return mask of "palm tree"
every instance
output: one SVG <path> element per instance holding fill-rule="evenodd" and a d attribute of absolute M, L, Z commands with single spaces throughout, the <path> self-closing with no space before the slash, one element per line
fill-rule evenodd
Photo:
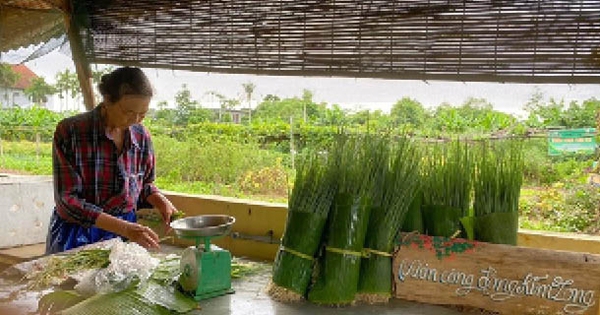
<path fill-rule="evenodd" d="M 218 117 L 218 121 L 221 122 L 222 120 L 222 112 L 224 108 L 224 101 L 226 98 L 224 95 L 218 92 L 214 91 L 209 91 L 205 93 L 212 97 L 216 97 L 219 101 L 220 106 L 219 108 Z"/>
<path fill-rule="evenodd" d="M 56 74 L 56 83 L 55 87 L 57 88 L 60 98 L 65 100 L 65 106 L 68 111 L 69 105 L 68 98 L 75 98 L 80 92 L 79 85 L 76 73 L 67 69 L 64 71 Z"/>
<path fill-rule="evenodd" d="M 251 82 L 246 83 L 242 84 L 245 92 L 247 104 L 248 104 L 249 123 L 251 123 L 252 114 L 251 101 L 252 95 L 255 89 L 255 85 Z"/>

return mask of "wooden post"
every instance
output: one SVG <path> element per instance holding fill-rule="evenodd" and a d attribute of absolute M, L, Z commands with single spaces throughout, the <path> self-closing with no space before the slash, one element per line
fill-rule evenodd
<path fill-rule="evenodd" d="M 40 134 L 37 130 L 36 133 L 36 161 L 39 161 L 39 159 L 41 152 L 40 144 L 41 140 Z"/>
<path fill-rule="evenodd" d="M 80 29 L 73 17 L 74 10 L 72 1 L 66 1 L 68 6 L 67 11 L 65 14 L 65 21 L 74 63 L 82 92 L 86 109 L 90 110 L 95 107 L 95 103 L 93 91 L 92 76 L 91 69 L 84 52 L 82 38 L 80 34 Z"/>
<path fill-rule="evenodd" d="M 293 122 L 293 116 L 290 116 L 290 146 L 291 162 L 292 168 L 295 172 L 295 154 L 294 141 Z"/>

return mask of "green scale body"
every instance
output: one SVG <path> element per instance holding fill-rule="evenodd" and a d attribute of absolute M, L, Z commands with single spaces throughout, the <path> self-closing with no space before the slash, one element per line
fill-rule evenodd
<path fill-rule="evenodd" d="M 198 246 L 191 246 L 183 251 L 180 264 L 181 274 L 179 278 L 179 282 L 184 291 L 192 293 L 196 301 L 198 301 L 234 292 L 231 287 L 231 264 L 232 258 L 230 252 L 210 244 L 210 236 L 204 239 L 204 247 Z M 198 238 L 197 243 L 201 242 Z"/>

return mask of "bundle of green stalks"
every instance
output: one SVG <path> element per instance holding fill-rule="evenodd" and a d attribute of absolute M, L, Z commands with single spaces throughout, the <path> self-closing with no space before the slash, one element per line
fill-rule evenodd
<path fill-rule="evenodd" d="M 335 181 L 335 161 L 331 157 L 331 152 L 327 154 L 316 151 L 311 151 L 300 158 L 297 169 L 293 188 L 289 198 L 287 222 L 281 246 L 274 262 L 273 277 L 267 291 L 275 300 L 291 302 L 303 299 L 309 285 L 315 262 L 315 256 L 320 245 L 323 232 L 336 190 Z"/>
<path fill-rule="evenodd" d="M 461 219 L 469 215 L 473 177 L 473 158 L 468 143 L 457 139 L 450 142 L 429 144 L 425 152 L 423 171 L 423 196 L 422 206 L 425 228 L 428 235 L 450 237 L 455 237 L 459 235 L 466 236 L 467 232 L 462 226 Z"/>
<path fill-rule="evenodd" d="M 382 143 L 372 135 L 343 138 L 336 142 L 336 171 L 338 182 L 337 190 L 325 233 L 325 249 L 319 260 L 315 283 L 309 291 L 308 298 L 311 302 L 319 304 L 340 306 L 354 303 L 358 287 L 358 281 L 362 252 L 370 213 L 373 183 L 377 173 L 375 164 L 379 163 Z"/>
<path fill-rule="evenodd" d="M 31 273 L 24 276 L 29 280 L 28 287 L 31 289 L 42 289 L 65 280 L 68 276 L 84 270 L 97 269 L 104 268 L 108 266 L 110 262 L 109 260 L 110 250 L 100 249 L 86 249 L 62 256 L 50 256 L 46 262 L 43 269 Z"/>
<path fill-rule="evenodd" d="M 371 209 L 364 249 L 367 256 L 361 261 L 357 300 L 371 304 L 388 302 L 391 297 L 392 285 L 392 253 L 396 237 L 401 227 L 406 214 L 415 198 L 415 194 L 419 189 L 419 165 L 421 157 L 414 144 L 408 138 L 401 138 L 391 153 L 391 160 L 388 152 L 389 146 L 381 145 L 381 152 L 378 156 L 376 183 L 380 182 L 373 194 L 373 205 Z"/>
<path fill-rule="evenodd" d="M 523 177 L 523 155 L 522 144 L 517 140 L 504 140 L 495 142 L 484 141 L 479 144 L 478 152 L 479 158 L 476 167 L 476 173 L 474 187 L 474 201 L 473 206 L 475 214 L 475 239 L 482 241 L 504 244 L 516 245 L 518 225 L 518 204 Z"/>

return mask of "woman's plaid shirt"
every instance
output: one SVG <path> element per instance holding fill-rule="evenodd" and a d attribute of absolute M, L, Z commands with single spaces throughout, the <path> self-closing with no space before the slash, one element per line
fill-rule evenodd
<path fill-rule="evenodd" d="M 148 196 L 159 191 L 153 183 L 155 176 L 155 157 L 149 132 L 140 124 L 133 125 L 126 130 L 122 150 L 120 154 L 112 140 L 107 136 L 106 129 L 102 121 L 100 106 L 97 106 L 94 110 L 61 120 L 54 133 L 53 146 L 54 197 L 58 215 L 65 220 L 88 227 L 93 225 L 101 212 L 116 215 L 135 210 L 139 204 L 145 203 Z"/>

